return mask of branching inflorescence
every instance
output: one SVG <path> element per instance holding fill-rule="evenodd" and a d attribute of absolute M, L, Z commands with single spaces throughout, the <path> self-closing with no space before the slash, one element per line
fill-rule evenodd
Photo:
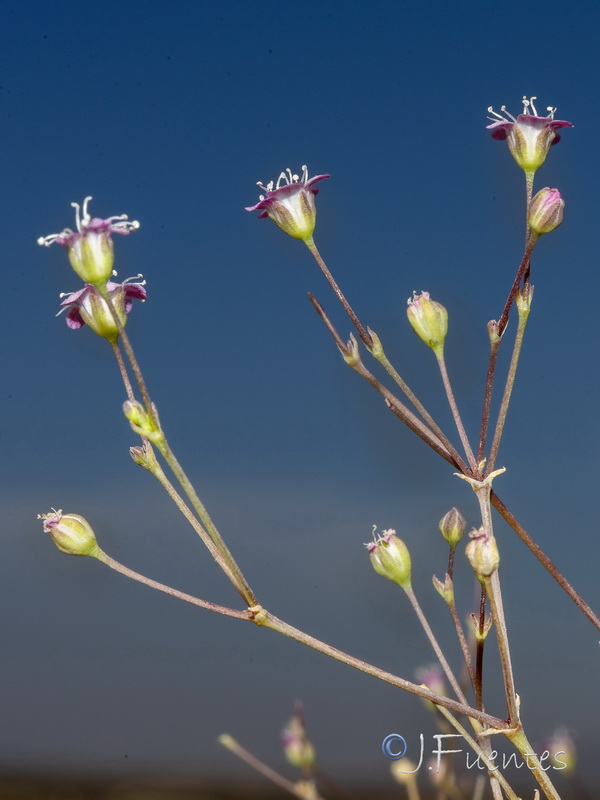
<path fill-rule="evenodd" d="M 450 665 L 427 620 L 411 583 L 411 557 L 406 543 L 390 528 L 366 544 L 374 570 L 402 588 L 432 647 L 437 665 L 416 683 L 355 658 L 291 626 L 263 608 L 170 447 L 168 440 L 125 329 L 133 299 L 145 300 L 145 284 L 134 279 L 114 283 L 112 234 L 129 234 L 140 227 L 124 215 L 102 219 L 89 216 L 89 196 L 76 209 L 76 229 L 39 239 L 44 246 L 55 242 L 66 248 L 72 267 L 85 284 L 63 298 L 68 326 L 76 330 L 85 324 L 107 341 L 115 355 L 128 398 L 122 410 L 141 443 L 130 450 L 132 459 L 155 477 L 193 528 L 243 600 L 242 608 L 223 607 L 165 586 L 118 563 L 102 550 L 89 523 L 82 516 L 54 511 L 42 515 L 44 530 L 64 554 L 91 556 L 131 578 L 186 602 L 281 633 L 348 665 L 426 699 L 442 721 L 467 739 L 485 766 L 493 798 L 517 798 L 498 766 L 491 743 L 494 735 L 504 735 L 527 761 L 545 797 L 560 800 L 546 769 L 526 738 L 519 711 L 520 702 L 513 670 L 500 579 L 501 550 L 495 537 L 493 507 L 497 510 L 598 630 L 600 621 L 494 492 L 493 481 L 505 471 L 496 464 L 532 301 L 531 256 L 540 237 L 555 230 L 563 220 L 564 201 L 557 189 L 545 187 L 533 196 L 534 177 L 569 122 L 554 119 L 555 109 L 549 107 L 547 116 L 539 116 L 532 99 L 523 98 L 524 111 L 515 118 L 502 107 L 500 114 L 489 108 L 491 137 L 506 141 L 513 157 L 526 176 L 526 230 L 523 253 L 499 318 L 488 323 L 490 350 L 477 443 L 469 442 L 443 355 L 448 329 L 448 311 L 425 291 L 408 299 L 407 317 L 415 333 L 434 353 L 460 444 L 439 426 L 385 354 L 380 337 L 360 319 L 340 289 L 314 243 L 317 183 L 331 176 L 323 174 L 309 178 L 306 165 L 299 176 L 288 169 L 275 182 L 259 185 L 264 193 L 256 204 L 247 208 L 273 220 L 282 231 L 305 243 L 358 332 L 344 341 L 315 296 L 309 298 L 338 347 L 344 361 L 380 394 L 389 410 L 446 461 L 476 494 L 480 513 L 464 551 L 480 587 L 480 601 L 469 632 L 464 629 L 455 605 L 454 562 L 467 525 L 458 509 L 451 509 L 438 524 L 448 547 L 448 570 L 443 580 L 433 576 L 433 585 L 447 606 L 463 657 L 460 674 Z M 303 773 L 301 779 L 293 783 L 269 768 L 226 734 L 220 742 L 296 797 L 319 798 L 322 784 L 312 745 L 307 738 L 302 711 L 299 707 L 284 732 L 284 748 L 289 761 Z M 493 628 L 498 645 L 507 708 L 491 713 L 484 707 L 483 656 L 488 635 Z M 496 422 L 491 424 L 491 401 L 496 381 L 497 359 L 509 317 L 516 305 L 518 323 Z M 365 365 L 359 341 L 396 388 L 392 390 Z M 410 797 L 419 797 L 415 777 L 397 765 L 393 773 L 406 787 Z M 455 778 L 449 770 L 438 778 L 443 797 L 456 796 Z M 172 474 L 174 484 L 161 465 L 160 456 Z"/>

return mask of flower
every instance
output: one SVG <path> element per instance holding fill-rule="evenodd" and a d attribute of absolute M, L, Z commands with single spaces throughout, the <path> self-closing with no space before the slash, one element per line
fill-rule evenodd
<path fill-rule="evenodd" d="M 313 185 L 322 179 L 329 178 L 329 174 L 318 175 L 309 179 L 306 165 L 303 165 L 301 177 L 292 173 L 290 168 L 280 174 L 275 185 L 273 180 L 265 186 L 259 181 L 257 185 L 267 194 L 260 196 L 260 202 L 253 206 L 244 208 L 248 211 L 260 210 L 259 218 L 270 217 L 278 226 L 282 230 L 289 235 L 307 242 L 311 241 L 316 221 L 316 211 L 314 198 L 320 189 Z"/>
<path fill-rule="evenodd" d="M 76 219 L 77 233 L 66 227 L 61 233 L 38 238 L 38 245 L 49 246 L 55 242 L 66 248 L 71 265 L 77 274 L 87 283 L 95 285 L 104 285 L 111 275 L 114 263 L 113 246 L 111 234 L 116 233 L 126 235 L 140 227 L 139 221 L 128 221 L 127 215 L 112 216 L 107 219 L 91 218 L 88 212 L 88 204 L 92 197 L 88 196 L 83 200 L 82 210 L 77 202 L 71 204 L 76 210 Z"/>
<path fill-rule="evenodd" d="M 374 541 L 365 544 L 370 556 L 372 566 L 376 572 L 391 581 L 395 582 L 402 588 L 406 590 L 411 589 L 411 561 L 408 549 L 403 541 L 398 537 L 393 529 L 384 530 L 381 536 L 375 538 L 375 527 L 373 528 Z"/>
<path fill-rule="evenodd" d="M 565 203 L 558 189 L 553 189 L 546 187 L 536 193 L 530 204 L 528 214 L 528 223 L 531 230 L 539 236 L 553 231 L 562 224 Z"/>
<path fill-rule="evenodd" d="M 448 328 L 448 314 L 446 309 L 438 302 L 431 300 L 428 292 L 422 292 L 420 296 L 414 291 L 413 297 L 408 299 L 407 316 L 412 328 L 422 341 L 434 350 L 435 354 L 439 356 L 443 353 L 444 343 Z"/>
<path fill-rule="evenodd" d="M 75 292 L 60 294 L 65 298 L 60 305 L 68 309 L 66 315 L 66 321 L 68 326 L 73 329 L 79 329 L 85 324 L 89 325 L 95 333 L 110 340 L 116 340 L 119 334 L 118 329 L 108 304 L 97 288 L 88 282 L 83 288 Z M 136 283 L 132 277 L 119 284 L 111 281 L 106 282 L 106 289 L 123 325 L 126 323 L 126 316 L 133 306 L 133 299 L 145 300 L 147 295 L 144 287 L 145 281 Z M 137 278 L 143 277 L 138 274 Z"/>
<path fill-rule="evenodd" d="M 82 516 L 75 514 L 63 514 L 62 509 L 51 511 L 53 512 L 38 515 L 38 519 L 43 520 L 43 531 L 50 534 L 57 548 L 63 553 L 72 555 L 97 557 L 100 552 L 93 529 Z"/>
<path fill-rule="evenodd" d="M 526 172 L 535 172 L 544 162 L 548 153 L 550 146 L 558 143 L 561 137 L 557 130 L 564 127 L 574 127 L 569 121 L 553 119 L 557 108 L 547 107 L 549 114 L 545 117 L 539 116 L 534 104 L 535 96 L 528 99 L 523 97 L 524 112 L 516 118 L 506 110 L 505 106 L 500 107 L 502 114 L 495 112 L 491 106 L 487 110 L 492 116 L 488 117 L 492 122 L 487 128 L 495 140 L 507 140 L 510 151 L 518 165 Z"/>

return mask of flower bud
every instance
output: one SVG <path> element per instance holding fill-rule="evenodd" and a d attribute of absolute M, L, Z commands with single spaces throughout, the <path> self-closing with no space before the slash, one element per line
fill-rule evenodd
<path fill-rule="evenodd" d="M 475 573 L 480 582 L 485 583 L 485 578 L 489 578 L 498 569 L 500 561 L 500 557 L 495 538 L 486 533 L 482 527 L 477 531 L 470 532 L 471 540 L 466 548 L 466 554 Z"/>
<path fill-rule="evenodd" d="M 555 770 L 560 770 L 567 774 L 571 773 L 574 769 L 577 761 L 577 757 L 575 743 L 567 730 L 563 728 L 555 731 L 550 740 L 545 743 L 545 748 L 556 765 L 552 765 Z"/>
<path fill-rule="evenodd" d="M 92 556 L 97 557 L 99 550 L 94 532 L 90 525 L 82 516 L 75 514 L 64 514 L 60 509 L 51 513 L 38 515 L 38 519 L 43 520 L 43 531 L 50 534 L 57 548 L 62 552 L 66 554 L 81 556 Z"/>
<path fill-rule="evenodd" d="M 401 586 L 405 590 L 411 588 L 411 561 L 408 549 L 402 540 L 397 537 L 394 530 L 390 529 L 383 532 L 382 536 L 377 538 L 372 542 L 366 544 L 373 567 L 377 573 Z"/>
<path fill-rule="evenodd" d="M 164 443 L 164 432 L 157 426 L 158 420 L 152 418 L 140 401 L 132 401 L 128 400 L 123 403 L 123 411 L 124 415 L 129 422 L 133 431 L 139 435 L 147 439 L 158 446 Z"/>
<path fill-rule="evenodd" d="M 463 537 L 466 527 L 466 522 L 459 510 L 454 507 L 446 513 L 439 523 L 439 528 L 442 535 L 453 549 Z"/>
<path fill-rule="evenodd" d="M 555 230 L 562 223 L 565 203 L 560 193 L 557 189 L 551 189 L 546 187 L 538 191 L 530 203 L 528 214 L 528 224 L 533 233 L 540 235 L 549 233 Z"/>
<path fill-rule="evenodd" d="M 408 300 L 407 316 L 414 331 L 437 355 L 442 353 L 448 326 L 448 315 L 446 309 L 439 303 L 430 299 L 429 293 L 423 291 L 420 296 L 416 292 Z"/>
<path fill-rule="evenodd" d="M 284 751 L 286 758 L 291 765 L 305 771 L 310 771 L 314 769 L 316 762 L 316 754 L 313 746 L 307 739 L 303 716 L 300 707 L 286 725 L 282 733 L 282 739 Z"/>

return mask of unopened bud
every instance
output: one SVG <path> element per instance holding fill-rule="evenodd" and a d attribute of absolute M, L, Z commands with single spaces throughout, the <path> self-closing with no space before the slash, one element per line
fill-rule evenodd
<path fill-rule="evenodd" d="M 65 514 L 60 510 L 38 515 L 38 519 L 43 520 L 43 530 L 51 535 L 53 542 L 60 551 L 66 554 L 82 556 L 97 556 L 100 550 L 97 544 L 94 532 L 90 525 L 82 516 L 75 514 Z"/>
<path fill-rule="evenodd" d="M 310 771 L 315 768 L 316 758 L 315 751 L 313 746 L 308 740 L 306 734 L 301 705 L 293 716 L 286 725 L 282 733 L 282 739 L 285 756 L 290 764 L 305 771 Z"/>
<path fill-rule="evenodd" d="M 126 418 L 130 423 L 132 430 L 136 433 L 146 438 L 153 443 L 160 446 L 164 440 L 164 435 L 161 429 L 157 425 L 157 420 L 150 415 L 140 401 L 134 401 L 128 400 L 123 403 L 123 411 Z"/>
<path fill-rule="evenodd" d="M 402 540 L 398 537 L 393 529 L 385 530 L 382 535 L 366 545 L 369 552 L 372 565 L 377 573 L 394 582 L 406 590 L 411 588 L 411 561 L 408 549 Z"/>
<path fill-rule="evenodd" d="M 480 530 L 470 532 L 471 540 L 466 548 L 466 554 L 475 573 L 480 582 L 484 583 L 486 578 L 488 578 L 498 569 L 500 561 L 500 557 L 495 538 L 485 532 L 483 528 L 478 529 Z"/>
<path fill-rule="evenodd" d="M 414 332 L 437 354 L 442 354 L 445 339 L 448 328 L 448 315 L 446 309 L 439 303 L 430 299 L 429 293 L 423 291 L 420 296 L 415 292 L 408 302 L 407 315 Z"/>
<path fill-rule="evenodd" d="M 528 214 L 528 223 L 530 228 L 535 234 L 540 235 L 549 233 L 555 230 L 562 223 L 565 203 L 560 193 L 557 189 L 553 189 L 546 187 L 537 192 L 530 204 Z"/>
<path fill-rule="evenodd" d="M 444 515 L 444 516 L 439 522 L 439 528 L 442 535 L 453 549 L 463 537 L 466 527 L 466 522 L 459 510 L 454 507 Z"/>

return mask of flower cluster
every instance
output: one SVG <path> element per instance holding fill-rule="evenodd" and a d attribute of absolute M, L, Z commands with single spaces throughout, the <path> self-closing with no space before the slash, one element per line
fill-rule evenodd
<path fill-rule="evenodd" d="M 74 203 L 77 231 L 66 228 L 60 233 L 38 238 L 38 245 L 47 246 L 56 243 L 66 248 L 72 268 L 85 282 L 82 288 L 73 292 L 61 294 L 63 310 L 67 309 L 66 318 L 67 325 L 73 329 L 79 329 L 86 323 L 96 334 L 115 342 L 119 334 L 118 320 L 123 327 L 126 323 L 127 315 L 131 309 L 133 299 L 146 300 L 145 281 L 135 282 L 130 278 L 119 284 L 109 279 L 117 273 L 113 271 L 114 260 L 112 234 L 126 235 L 138 229 L 140 225 L 138 221 L 129 221 L 127 215 L 112 216 L 105 219 L 90 216 L 88 206 L 92 198 L 88 195 L 81 205 Z"/>

